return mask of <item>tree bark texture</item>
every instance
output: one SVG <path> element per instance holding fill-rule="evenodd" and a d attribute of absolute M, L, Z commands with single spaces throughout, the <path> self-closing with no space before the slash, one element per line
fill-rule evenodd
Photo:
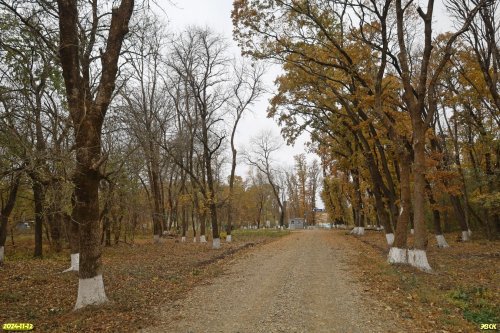
<path fill-rule="evenodd" d="M 104 158 L 101 154 L 101 131 L 104 118 L 114 90 L 119 58 L 123 41 L 128 31 L 128 24 L 133 11 L 134 0 L 122 0 L 117 7 L 113 7 L 105 50 L 101 52 L 101 77 L 93 98 L 90 87 L 90 52 L 83 52 L 80 38 L 78 4 L 78 0 L 58 0 L 60 45 L 59 52 L 69 111 L 74 126 L 75 136 L 76 165 L 73 179 L 74 185 L 74 206 L 71 218 L 79 225 L 80 264 L 79 275 L 80 279 L 76 309 L 92 304 L 98 304 L 106 301 L 102 279 L 101 255 L 99 217 L 99 198 L 98 187 L 101 176 L 99 168 Z M 97 3 L 93 3 L 94 12 L 97 17 Z M 95 38 L 96 31 L 91 31 L 91 39 Z"/>

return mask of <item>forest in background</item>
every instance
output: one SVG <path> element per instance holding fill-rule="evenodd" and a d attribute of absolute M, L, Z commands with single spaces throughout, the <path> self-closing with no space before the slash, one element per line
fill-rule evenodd
<path fill-rule="evenodd" d="M 437 18 L 433 1 L 427 1 L 425 6 L 413 1 L 390 0 L 382 1 L 255 1 L 235 0 L 233 12 L 234 35 L 244 53 L 256 59 L 268 59 L 282 64 L 284 72 L 277 80 L 278 89 L 267 112 L 279 121 L 284 135 L 291 143 L 301 132 L 310 131 L 312 143 L 321 159 L 324 172 L 323 200 L 332 219 L 339 224 L 354 222 L 354 234 L 362 235 L 366 225 L 380 225 L 384 227 L 388 244 L 391 248 L 388 260 L 393 263 L 407 263 L 425 270 L 431 270 L 425 253 L 428 242 L 428 230 L 432 230 L 440 247 L 448 247 L 443 231 L 462 230 L 462 241 L 468 241 L 474 230 L 491 239 L 496 239 L 500 230 L 500 148 L 499 133 L 500 117 L 499 78 L 500 58 L 499 45 L 500 31 L 499 2 L 450 0 L 444 2 L 451 31 L 438 34 L 434 32 Z M 407 243 L 409 232 L 415 233 L 413 245 Z"/>
<path fill-rule="evenodd" d="M 353 233 L 361 236 L 368 225 L 383 227 L 390 250 L 388 259 L 392 263 L 406 263 L 427 271 L 432 269 L 427 260 L 428 230 L 433 230 L 439 247 L 448 247 L 444 232 L 460 229 L 462 242 L 470 241 L 472 231 L 492 240 L 498 238 L 500 206 L 499 79 L 499 3 L 485 0 L 448 0 L 447 8 L 455 30 L 433 36 L 433 0 L 424 9 L 411 1 L 235 1 L 233 13 L 234 35 L 247 59 L 233 58 L 223 37 L 207 28 L 191 27 L 175 35 L 150 11 L 148 2 L 42 1 L 0 1 L 0 58 L 0 146 L 1 206 L 0 257 L 3 261 L 7 236 L 15 222 L 34 219 L 34 255 L 41 258 L 45 241 L 57 252 L 65 245 L 71 247 L 71 269 L 81 274 L 77 308 L 106 301 L 102 280 L 101 245 L 131 240 L 145 224 L 157 242 L 172 229 L 185 239 L 189 227 L 202 243 L 210 232 L 214 249 L 220 246 L 221 228 L 230 242 L 233 227 L 265 224 L 268 219 L 283 228 L 288 217 L 312 216 L 313 225 L 316 193 L 322 186 L 322 197 L 332 222 L 337 225 L 354 225 Z M 277 80 L 277 92 L 271 100 L 268 115 L 277 119 L 289 144 L 305 130 L 311 133 L 310 149 L 320 157 L 320 162 L 307 163 L 303 154 L 295 157 L 295 165 L 287 169 L 276 165 L 273 158 L 281 143 L 268 132 L 257 133 L 247 151 L 238 151 L 233 142 L 239 122 L 266 90 L 261 81 L 265 66 L 261 59 L 281 64 L 284 72 Z M 247 163 L 251 171 L 245 179 L 235 173 L 236 163 Z M 89 293 L 88 282 L 99 286 Z M 413 244 L 407 239 L 414 230 Z"/>
<path fill-rule="evenodd" d="M 1 1 L 0 75 L 0 196 L 1 200 L 0 263 L 9 252 L 8 238 L 14 246 L 15 238 L 26 232 L 34 237 L 33 256 L 41 259 L 46 251 L 59 253 L 68 246 L 71 250 L 71 264 L 67 271 L 80 271 L 82 280 L 101 276 L 101 246 L 134 242 L 135 235 L 149 233 L 156 243 L 163 237 L 181 236 L 182 241 L 207 242 L 209 235 L 214 248 L 219 248 L 221 229 L 227 242 L 231 241 L 231 231 L 236 228 L 285 227 L 289 216 L 307 217 L 315 225 L 315 199 L 320 187 L 320 168 L 316 161 L 308 163 L 304 154 L 296 156 L 294 166 L 276 165 L 275 155 L 282 145 L 281 139 L 262 129 L 256 129 L 248 148 L 244 150 L 234 144 L 238 125 L 266 90 L 262 81 L 265 65 L 230 54 L 228 40 L 209 28 L 189 27 L 178 33 L 171 32 L 160 16 L 154 13 L 147 2 L 124 1 L 120 3 L 29 1 Z M 236 175 L 237 162 L 249 165 L 248 175 Z"/>

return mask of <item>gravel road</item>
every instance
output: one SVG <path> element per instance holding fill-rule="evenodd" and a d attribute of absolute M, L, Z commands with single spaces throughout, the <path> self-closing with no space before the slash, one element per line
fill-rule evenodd
<path fill-rule="evenodd" d="M 368 286 L 362 286 L 351 280 L 346 262 L 355 250 L 343 236 L 333 232 L 317 230 L 307 230 L 297 232 L 278 240 L 248 251 L 243 255 L 238 255 L 226 263 L 227 271 L 209 284 L 197 287 L 188 294 L 186 298 L 162 308 L 157 326 L 142 330 L 143 333 L 158 332 L 241 332 L 396 332 L 400 331 L 394 318 L 384 305 L 374 300 L 367 299 L 362 289 Z"/>

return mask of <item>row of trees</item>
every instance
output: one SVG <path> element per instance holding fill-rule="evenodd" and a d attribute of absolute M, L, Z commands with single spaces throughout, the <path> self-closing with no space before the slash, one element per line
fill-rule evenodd
<path fill-rule="evenodd" d="M 151 226 L 155 243 L 166 233 L 180 233 L 184 242 L 190 228 L 196 241 L 207 242 L 207 230 L 211 231 L 213 248 L 220 247 L 220 227 L 225 228 L 227 241 L 231 241 L 231 230 L 238 226 L 262 225 L 270 219 L 284 226 L 287 202 L 292 214 L 301 216 L 314 208 L 319 181 L 319 168 L 316 162 L 308 166 L 303 154 L 296 157 L 296 167 L 286 170 L 278 168 L 273 157 L 282 144 L 267 131 L 256 135 L 247 150 L 239 154 L 235 142 L 239 122 L 265 91 L 262 82 L 264 66 L 234 59 L 224 38 L 206 28 L 191 27 L 180 33 L 170 34 L 164 24 L 143 4 L 128 0 L 118 2 L 38 1 L 0 1 L 0 103 L 0 218 L 0 264 L 3 260 L 10 217 L 33 216 L 35 221 L 35 257 L 43 257 L 44 236 L 54 251 L 61 251 L 66 240 L 71 250 L 71 265 L 66 271 L 79 271 L 79 290 L 75 308 L 106 302 L 106 296 L 102 277 L 101 246 L 132 239 L 137 229 Z M 245 180 L 236 175 L 236 164 L 241 159 L 249 165 L 250 171 Z"/>
<path fill-rule="evenodd" d="M 435 20 L 434 1 L 428 0 L 424 8 L 412 1 L 395 0 L 323 1 L 266 0 L 256 1 L 239 0 L 234 2 L 233 14 L 234 34 L 244 53 L 258 59 L 270 59 L 282 64 L 284 72 L 278 79 L 278 91 L 270 103 L 269 114 L 280 122 L 284 136 L 291 142 L 302 132 L 309 131 L 321 161 L 324 176 L 323 199 L 333 220 L 340 224 L 352 219 L 355 225 L 354 233 L 363 234 L 365 223 L 383 225 L 390 246 L 389 261 L 393 263 L 408 263 L 424 270 L 430 270 L 426 255 L 427 241 L 427 221 L 432 220 L 439 247 L 447 247 L 442 231 L 442 214 L 452 210 L 465 242 L 469 239 L 472 227 L 482 230 L 492 239 L 500 230 L 499 209 L 500 141 L 499 134 L 500 106 L 498 102 L 499 80 L 499 2 L 483 0 L 448 0 L 445 6 L 457 30 L 437 35 L 433 32 Z M 415 231 L 414 245 L 408 247 L 407 232 L 410 223 Z"/>

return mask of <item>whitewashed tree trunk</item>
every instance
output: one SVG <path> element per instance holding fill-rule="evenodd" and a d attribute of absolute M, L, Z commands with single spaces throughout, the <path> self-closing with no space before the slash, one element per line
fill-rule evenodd
<path fill-rule="evenodd" d="M 201 235 L 200 238 L 200 243 L 207 243 L 206 236 L 205 235 Z"/>
<path fill-rule="evenodd" d="M 154 242 L 155 243 L 159 243 L 160 241 L 160 236 L 158 235 L 154 235 L 154 240 L 153 238 Z"/>
<path fill-rule="evenodd" d="M 185 243 L 183 242 L 186 242 L 186 237 L 184 236 L 182 236 L 181 241 L 181 242 Z"/>
<path fill-rule="evenodd" d="M 391 246 L 394 242 L 394 234 L 392 233 L 387 233 L 386 235 L 385 233 L 386 240 L 388 245 Z"/>
<path fill-rule="evenodd" d="M 432 269 L 429 264 L 427 258 L 426 251 L 417 249 L 411 249 L 413 250 L 408 250 L 408 264 L 421 270 L 426 271 L 432 271 Z"/>
<path fill-rule="evenodd" d="M 105 293 L 103 279 L 101 274 L 92 278 L 84 279 L 79 279 L 78 295 L 75 307 L 75 310 L 82 308 L 89 305 L 98 305 L 107 302 L 108 300 Z"/>
<path fill-rule="evenodd" d="M 470 229 L 467 231 L 462 231 L 462 236 L 461 238 L 463 242 L 470 241 L 470 238 L 472 234 L 472 233 Z"/>
<path fill-rule="evenodd" d="M 414 230 L 413 227 L 410 231 L 410 235 L 411 233 L 413 236 L 414 232 Z"/>
<path fill-rule="evenodd" d="M 448 248 L 449 246 L 444 236 L 445 235 L 436 235 L 437 245 L 440 248 Z"/>
<path fill-rule="evenodd" d="M 67 269 L 63 271 L 63 273 L 73 271 L 79 271 L 79 253 L 73 253 L 70 255 L 71 259 L 71 266 Z"/>
<path fill-rule="evenodd" d="M 0 263 L 1 265 L 4 261 L 4 246 L 0 246 Z"/>
<path fill-rule="evenodd" d="M 195 236 L 193 239 L 193 243 L 196 243 L 197 242 L 197 238 Z"/>
<path fill-rule="evenodd" d="M 220 242 L 220 238 L 214 238 L 213 241 L 212 248 L 215 249 L 219 249 L 221 244 Z"/>
<path fill-rule="evenodd" d="M 360 236 L 365 234 L 365 228 L 363 227 L 355 227 L 351 232 L 351 234 L 355 235 L 359 235 Z"/>
<path fill-rule="evenodd" d="M 408 258 L 407 249 L 392 247 L 391 246 L 388 256 L 388 262 L 391 264 L 407 264 L 408 262 Z"/>
<path fill-rule="evenodd" d="M 232 235 L 227 235 L 226 240 L 226 242 L 230 243 L 231 241 L 232 243 Z"/>

